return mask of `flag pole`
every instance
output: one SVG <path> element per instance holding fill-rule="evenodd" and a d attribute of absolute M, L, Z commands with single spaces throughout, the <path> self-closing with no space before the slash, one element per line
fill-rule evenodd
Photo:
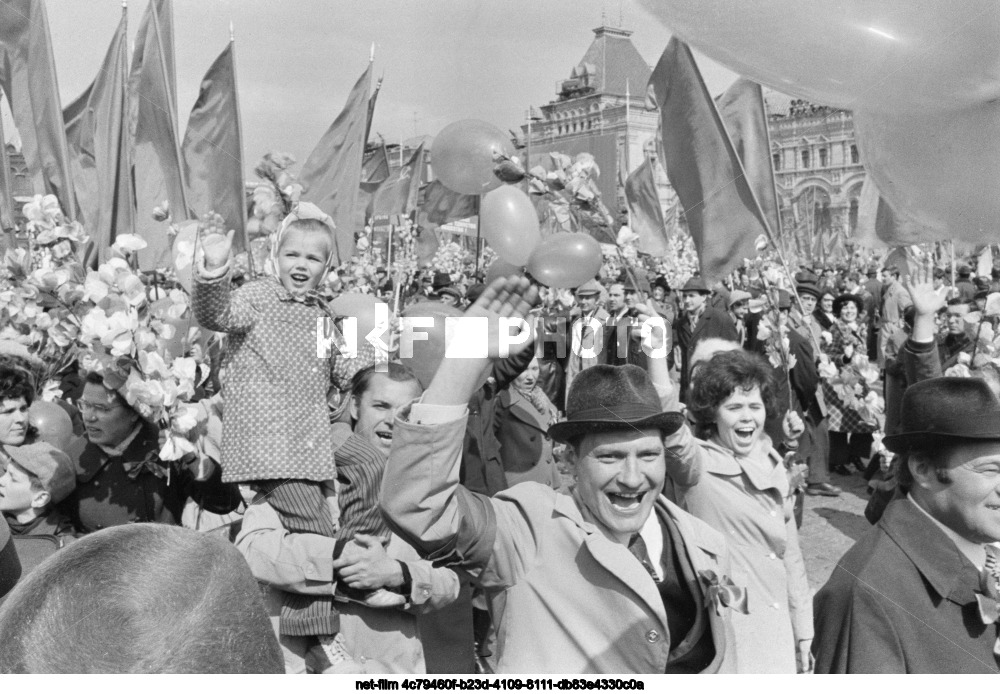
<path fill-rule="evenodd" d="M 4 226 L 9 235 L 10 245 L 12 249 L 16 247 L 15 227 L 14 222 L 15 215 L 14 202 L 11 189 L 9 184 L 10 166 L 6 145 L 6 141 L 2 123 L 2 116 L 0 116 L 0 166 L 4 167 L 0 175 L 0 183 L 2 187 L 0 193 L 0 226 Z M 0 88 L 0 105 L 2 105 L 4 93 Z M 3 213 L 5 207 L 10 219 L 5 219 Z"/>
<path fill-rule="evenodd" d="M 481 217 L 480 213 L 481 203 L 481 196 L 476 196 L 476 216 L 477 220 L 476 233 L 476 259 L 475 272 L 477 276 L 480 271 L 481 253 L 482 255 L 481 244 Z"/>
<path fill-rule="evenodd" d="M 239 161 L 241 169 L 239 174 L 240 198 L 242 202 L 240 206 L 240 220 L 242 224 L 242 235 L 248 259 L 248 269 L 252 279 L 258 275 L 256 270 L 248 227 L 246 196 L 242 170 L 245 160 L 241 115 L 238 94 L 235 38 L 233 21 L 230 21 L 230 40 L 232 56 L 234 95 L 234 104 L 236 111 L 236 115 L 239 146 Z"/>

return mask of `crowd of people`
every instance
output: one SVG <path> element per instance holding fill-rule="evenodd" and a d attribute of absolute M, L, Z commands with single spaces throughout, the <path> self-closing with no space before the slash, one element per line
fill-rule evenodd
<path fill-rule="evenodd" d="M 121 382 L 82 367 L 62 371 L 59 398 L 44 397 L 37 358 L 19 344 L 5 344 L 0 364 L 0 596 L 0 671 L 420 673 L 993 672 L 1000 670 L 1000 372 L 996 366 L 991 295 L 1000 291 L 1000 267 L 982 278 L 960 265 L 956 283 L 928 257 L 905 266 L 805 267 L 784 275 L 758 261 L 713 284 L 696 275 L 673 287 L 666 277 L 637 267 L 587 280 L 570 291 L 541 287 L 525 276 L 461 278 L 431 267 L 402 288 L 382 269 L 371 281 L 372 292 L 410 315 L 532 319 L 530 337 L 504 354 L 495 340 L 479 356 L 449 354 L 444 331 L 411 355 L 361 347 L 317 355 L 317 320 L 339 318 L 330 307 L 335 236 L 330 217 L 304 202 L 281 223 L 273 243 L 271 276 L 241 277 L 233 262 L 232 236 L 207 223 L 200 227 L 190 306 L 201 329 L 224 337 L 211 374 L 199 385 L 222 415 L 213 455 L 164 456 L 164 429 Z M 847 554 L 813 598 L 798 537 L 805 495 L 839 496 L 830 472 L 868 479 L 870 529 Z"/>

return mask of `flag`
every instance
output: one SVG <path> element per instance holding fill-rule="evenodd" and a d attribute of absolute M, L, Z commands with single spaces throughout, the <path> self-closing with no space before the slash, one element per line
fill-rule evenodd
<path fill-rule="evenodd" d="M 176 71 L 172 0 L 150 0 L 141 20 L 134 41 L 135 48 L 132 63 L 129 86 L 131 92 L 135 93 L 136 83 L 143 64 L 145 40 L 148 32 L 152 31 L 151 25 L 154 11 L 161 40 L 161 52 L 171 99 L 171 116 L 177 123 L 176 90 Z M 139 103 L 133 99 L 130 103 L 130 114 L 129 118 L 130 136 L 134 142 Z"/>
<path fill-rule="evenodd" d="M 337 263 L 346 262 L 354 253 L 354 217 L 361 178 L 361 168 L 364 150 L 372 67 L 370 63 L 351 91 L 344 108 L 310 154 L 303 166 L 299 179 L 304 188 L 303 198 L 317 205 L 334 219 L 337 229 Z"/>
<path fill-rule="evenodd" d="M 87 257 L 102 260 L 107 259 L 107 251 L 119 234 L 131 234 L 134 230 L 133 192 L 127 124 L 128 105 L 127 94 L 127 13 L 123 10 L 121 19 L 96 78 L 79 97 L 63 111 L 74 186 L 78 208 L 78 218 L 86 227 L 93 243 Z"/>
<path fill-rule="evenodd" d="M 743 168 L 687 45 L 672 37 L 652 74 L 649 82 L 660 111 L 661 144 L 665 168 L 683 206 L 689 230 L 698 251 L 702 274 L 707 283 L 723 278 L 747 258 L 756 257 L 755 240 L 767 231 L 767 223 L 746 178 Z"/>
<path fill-rule="evenodd" d="M 667 251 L 667 233 L 663 211 L 660 203 L 658 191 L 654 176 L 653 162 L 647 157 L 643 163 L 629 175 L 625 183 L 625 194 L 630 216 L 630 228 L 639 237 L 637 245 L 639 251 L 655 256 L 663 256 Z"/>
<path fill-rule="evenodd" d="M 424 154 L 423 144 L 421 144 L 401 168 L 389 175 L 377 189 L 372 199 L 373 215 L 378 216 L 407 215 L 417 207 L 419 191 L 423 176 L 422 170 Z"/>
<path fill-rule="evenodd" d="M 231 40 L 212 64 L 202 80 L 198 98 L 191 112 L 182 145 L 182 152 L 190 207 L 197 217 L 213 211 L 225 218 L 226 228 L 236 230 L 236 246 L 242 250 L 246 245 L 247 206 L 244 177 L 241 125 L 235 66 L 235 42 Z"/>
<path fill-rule="evenodd" d="M 65 214 L 71 218 L 76 218 L 76 207 L 53 53 L 44 1 L 40 0 L 3 0 L 0 4 L 0 87 L 7 95 L 22 143 L 22 151 L 32 179 L 34 191 L 55 194 Z"/>
<path fill-rule="evenodd" d="M 168 61 L 173 49 L 167 46 L 160 31 L 159 14 L 155 2 L 150 2 L 136 41 L 136 47 L 129 82 L 129 98 L 134 104 L 134 153 L 133 157 L 136 205 L 136 232 L 149 244 L 145 254 L 139 253 L 143 270 L 170 264 L 169 243 L 166 224 L 152 219 L 153 209 L 168 202 L 173 222 L 179 223 L 190 217 L 176 115 L 174 85 L 170 83 Z"/>
<path fill-rule="evenodd" d="M 383 79 L 381 76 L 376 83 L 374 90 L 368 101 L 368 105 L 366 125 L 364 138 L 366 145 L 369 138 L 373 121 L 375 107 L 382 84 Z"/>
<path fill-rule="evenodd" d="M 356 204 L 355 224 L 359 228 L 363 228 L 368 222 L 373 214 L 372 203 L 375 193 L 379 187 L 388 177 L 390 173 L 390 167 L 385 143 L 365 154 L 362 165 L 362 174 L 358 200 Z"/>
<path fill-rule="evenodd" d="M 883 249 L 887 247 L 916 245 L 941 239 L 941 231 L 921 223 L 910 216 L 898 213 L 880 194 L 872 177 L 868 175 L 863 184 L 859 199 L 858 219 L 855 235 L 858 245 L 874 249 Z"/>
<path fill-rule="evenodd" d="M 426 213 L 427 222 L 439 225 L 456 220 L 468 218 L 477 214 L 478 196 L 461 194 L 451 190 L 436 179 L 426 186 L 424 192 L 424 199 L 420 209 Z"/>
<path fill-rule="evenodd" d="M 750 186 L 760 206 L 774 239 L 779 239 L 781 235 L 781 222 L 775 184 L 766 114 L 761 85 L 740 76 L 718 100 L 717 105 L 726 129 L 745 172 Z"/>

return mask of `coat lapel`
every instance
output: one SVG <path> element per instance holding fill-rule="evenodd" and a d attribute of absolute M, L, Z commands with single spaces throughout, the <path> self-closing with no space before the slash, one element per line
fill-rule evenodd
<path fill-rule="evenodd" d="M 964 605 L 975 602 L 975 592 L 979 587 L 979 571 L 941 530 L 906 497 L 893 501 L 887 508 L 879 525 L 907 556 L 936 593 L 954 603 Z"/>
<path fill-rule="evenodd" d="M 574 521 L 587 534 L 583 545 L 598 564 L 636 593 L 647 605 L 660 621 L 662 634 L 669 634 L 663 601 L 652 578 L 626 547 L 619 543 L 610 541 L 595 525 L 584 518 L 575 497 L 560 495 L 554 511 Z"/>
<path fill-rule="evenodd" d="M 522 395 L 515 389 L 511 388 L 504 392 L 508 394 L 510 411 L 513 416 L 543 432 L 547 430 L 548 426 L 546 421 L 534 406 Z"/>

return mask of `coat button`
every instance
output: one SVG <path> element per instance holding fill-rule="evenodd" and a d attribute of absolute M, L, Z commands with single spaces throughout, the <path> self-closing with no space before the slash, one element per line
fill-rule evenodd
<path fill-rule="evenodd" d="M 778 610 L 776 609 L 780 609 L 780 607 L 779 603 L 775 602 L 776 603 L 772 603 L 772 608 Z"/>
<path fill-rule="evenodd" d="M 777 559 L 777 555 L 773 552 L 772 552 L 768 554 L 768 558 L 773 560 Z"/>
<path fill-rule="evenodd" d="M 646 633 L 646 639 L 649 643 L 653 643 L 657 642 L 660 638 L 660 634 L 655 629 L 651 630 Z"/>

